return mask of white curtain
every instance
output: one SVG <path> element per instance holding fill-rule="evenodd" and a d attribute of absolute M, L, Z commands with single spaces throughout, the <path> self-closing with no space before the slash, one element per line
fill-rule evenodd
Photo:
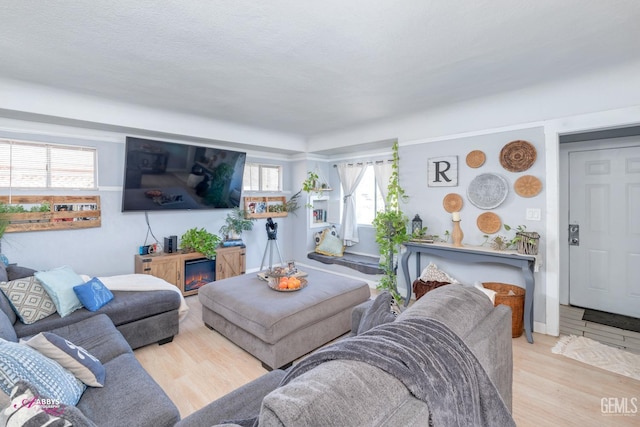
<path fill-rule="evenodd" d="M 388 192 L 388 186 L 392 173 L 392 163 L 388 161 L 378 161 L 373 164 L 375 176 L 376 183 L 381 192 L 383 199 L 386 205 L 386 201 Z"/>
<path fill-rule="evenodd" d="M 343 201 L 344 205 L 341 229 L 345 246 L 351 246 L 359 241 L 356 212 L 356 204 L 353 195 L 365 172 L 366 168 L 366 164 L 345 164 L 336 165 L 344 196 Z"/>

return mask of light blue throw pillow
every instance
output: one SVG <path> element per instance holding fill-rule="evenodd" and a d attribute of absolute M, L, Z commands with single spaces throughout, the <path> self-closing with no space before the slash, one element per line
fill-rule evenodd
<path fill-rule="evenodd" d="M 98 278 L 94 277 L 85 283 L 74 287 L 73 290 L 85 308 L 91 311 L 96 311 L 113 299 L 114 297 L 111 292 Z"/>
<path fill-rule="evenodd" d="M 53 333 L 47 332 L 42 332 L 23 343 L 33 348 L 45 356 L 55 361 L 68 370 L 84 383 L 93 387 L 104 387 L 106 373 L 105 369 L 101 362 L 82 347 L 78 346 L 63 338 Z"/>
<path fill-rule="evenodd" d="M 37 279 L 42 283 L 55 305 L 60 316 L 64 317 L 83 306 L 72 288 L 83 283 L 85 281 L 68 266 L 64 266 L 47 271 L 39 271 L 34 274 Z"/>
<path fill-rule="evenodd" d="M 75 406 L 79 400 L 86 387 L 81 381 L 55 361 L 48 358 L 26 345 L 5 341 L 0 341 L 0 387 L 6 394 L 10 395 L 13 387 L 20 380 L 26 381 L 33 385 L 41 395 L 57 400 L 61 403 Z"/>

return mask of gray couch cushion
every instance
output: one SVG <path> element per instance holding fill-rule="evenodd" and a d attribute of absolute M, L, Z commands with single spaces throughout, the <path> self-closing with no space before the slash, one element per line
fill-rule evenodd
<path fill-rule="evenodd" d="M 315 425 L 322 426 L 375 425 L 381 426 L 414 425 L 424 425 L 428 417 L 428 406 L 411 395 L 405 386 L 394 377 L 379 369 L 362 362 L 343 360 L 336 360 L 324 363 L 296 378 L 286 385 L 275 390 L 265 397 L 260 415 L 260 425 Z M 408 407 L 412 407 L 409 419 L 403 417 L 403 424 L 398 424 L 397 415 Z"/>
<path fill-rule="evenodd" d="M 14 280 L 25 277 L 32 276 L 38 271 L 27 267 L 22 267 L 15 264 L 11 264 L 6 268 L 9 281 Z"/>
<path fill-rule="evenodd" d="M 4 262 L 0 262 L 0 282 L 4 281 L 8 281 L 8 276 Z"/>
<path fill-rule="evenodd" d="M 174 426 L 178 421 L 180 417 L 178 410 L 159 385 L 153 380 L 139 363 L 131 352 L 116 357 L 105 364 L 106 372 L 106 379 L 104 388 L 87 388 L 77 406 L 89 419 L 99 422 L 101 427 L 144 426 L 165 427 Z"/>
<path fill-rule="evenodd" d="M 114 326 L 109 317 L 103 314 L 99 314 L 74 324 L 51 330 L 50 332 L 62 337 L 77 345 L 82 347 L 98 359 L 104 364 L 123 354 L 133 353 L 127 342 L 121 334 Z"/>
<path fill-rule="evenodd" d="M 460 285 L 447 285 L 435 289 L 431 291 L 398 316 L 398 320 L 424 317 L 438 320 L 448 326 L 454 333 L 463 338 L 476 327 L 479 322 L 487 316 L 494 308 L 489 299 L 482 292 L 477 289 Z"/>
<path fill-rule="evenodd" d="M 17 319 L 17 316 L 4 292 L 0 292 L 0 310 L 5 313 L 11 323 L 12 324 L 16 323 Z"/>
<path fill-rule="evenodd" d="M 114 299 L 110 302 L 95 312 L 98 313 L 104 313 L 108 315 L 116 326 L 138 320 L 147 318 L 161 313 L 168 312 L 179 309 L 181 300 L 180 295 L 176 292 L 168 290 L 159 290 L 155 291 L 113 291 Z"/>
<path fill-rule="evenodd" d="M 17 342 L 18 340 L 17 336 L 14 329 L 13 324 L 7 316 L 4 311 L 0 311 L 0 338 L 8 341 Z"/>

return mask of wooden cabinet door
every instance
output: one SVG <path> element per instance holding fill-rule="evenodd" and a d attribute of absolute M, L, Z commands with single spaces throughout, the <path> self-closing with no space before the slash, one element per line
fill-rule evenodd
<path fill-rule="evenodd" d="M 241 275 L 245 273 L 245 259 L 246 249 L 243 247 L 230 247 L 226 248 L 219 248 L 216 252 L 216 281 L 235 276 Z"/>
<path fill-rule="evenodd" d="M 168 282 L 178 286 L 178 262 L 175 260 L 168 260 L 165 262 L 156 262 L 152 263 L 151 270 L 151 274 L 156 277 L 163 279 Z"/>
<path fill-rule="evenodd" d="M 135 273 L 142 274 L 148 274 L 162 279 L 170 283 L 179 287 L 178 282 L 179 274 L 179 259 L 172 257 L 164 257 L 160 256 L 156 257 L 144 256 L 136 256 L 135 263 Z"/>

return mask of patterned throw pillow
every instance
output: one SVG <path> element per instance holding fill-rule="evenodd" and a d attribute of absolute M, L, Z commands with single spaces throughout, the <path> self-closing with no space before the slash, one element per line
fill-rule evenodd
<path fill-rule="evenodd" d="M 325 255 L 338 257 L 343 256 L 344 252 L 344 246 L 342 240 L 331 233 L 329 228 L 324 230 L 321 240 L 318 246 L 316 247 L 315 252 Z"/>
<path fill-rule="evenodd" d="M 43 286 L 44 285 L 33 276 L 0 283 L 0 287 L 12 305 L 12 307 L 24 324 L 31 324 L 56 312 L 56 306 Z"/>
<path fill-rule="evenodd" d="M 339 237 L 337 230 L 334 224 L 330 227 L 327 227 L 327 228 L 321 231 L 314 233 L 314 243 L 316 247 L 320 244 L 325 233 L 326 231 L 335 237 Z"/>
<path fill-rule="evenodd" d="M 0 341 L 0 387 L 5 393 L 9 394 L 16 383 L 21 380 L 29 382 L 43 395 L 67 405 L 76 405 L 86 387 L 82 382 L 56 362 L 48 358 L 26 345 L 5 341 Z"/>
<path fill-rule="evenodd" d="M 420 276 L 420 280 L 427 282 L 433 281 L 434 282 L 445 282 L 455 284 L 461 283 L 459 281 L 453 278 L 443 271 L 438 269 L 437 265 L 431 262 L 423 271 Z"/>
<path fill-rule="evenodd" d="M 86 308 L 90 311 L 95 311 L 105 305 L 115 297 L 111 292 L 98 278 L 94 277 L 82 285 L 78 285 L 73 288 L 74 292 L 85 308 Z"/>
<path fill-rule="evenodd" d="M 106 373 L 104 367 L 101 362 L 82 347 L 74 344 L 55 334 L 48 332 L 42 332 L 23 343 L 33 348 L 45 356 L 57 362 L 64 368 L 68 370 L 84 383 L 93 387 L 103 387 Z"/>
<path fill-rule="evenodd" d="M 37 279 L 41 282 L 50 296 L 54 303 L 60 316 L 64 317 L 83 306 L 72 288 L 83 283 L 85 281 L 68 266 L 58 268 L 47 271 L 39 271 L 34 274 Z"/>

